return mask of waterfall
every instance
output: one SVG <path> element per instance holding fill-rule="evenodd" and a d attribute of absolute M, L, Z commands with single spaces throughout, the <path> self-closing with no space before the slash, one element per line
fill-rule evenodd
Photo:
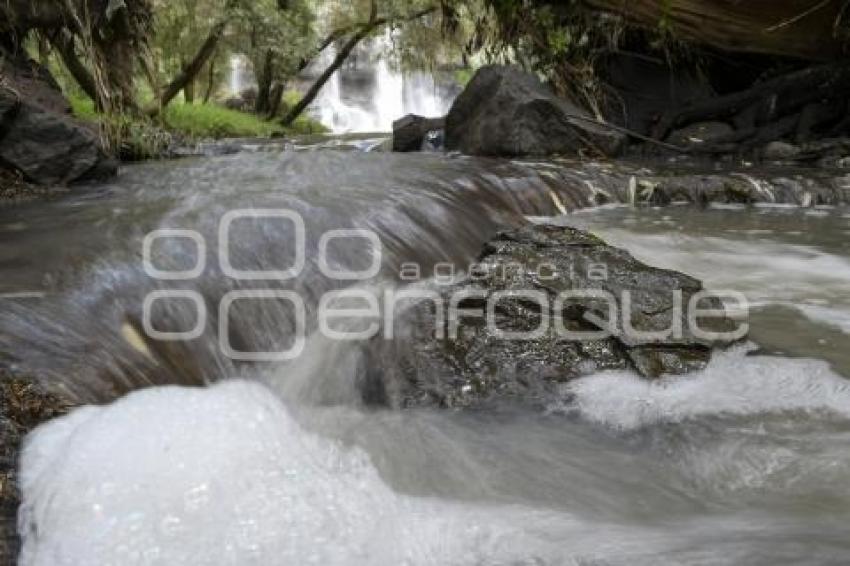
<path fill-rule="evenodd" d="M 376 124 L 379 130 L 387 131 L 392 129 L 392 122 L 398 119 L 406 114 L 403 94 L 404 88 L 404 77 L 399 73 L 391 69 L 385 57 L 381 57 L 377 63 L 376 72 L 376 86 L 373 96 L 375 111 Z"/>
<path fill-rule="evenodd" d="M 378 131 L 380 129 L 377 125 L 372 114 L 365 109 L 347 103 L 343 100 L 342 95 L 340 72 L 336 71 L 325 85 L 313 105 L 313 112 L 316 118 L 334 133 Z M 334 48 L 328 48 L 320 60 L 322 66 L 329 65 L 335 55 Z"/>
<path fill-rule="evenodd" d="M 238 96 L 242 90 L 242 76 L 241 69 L 242 63 L 240 57 L 235 55 L 231 57 L 230 64 L 231 68 L 230 81 L 230 87 L 231 95 Z"/>
<path fill-rule="evenodd" d="M 401 72 L 392 65 L 387 55 L 392 45 L 391 33 L 387 32 L 386 36 L 376 39 L 364 47 L 364 62 L 359 62 L 359 68 L 356 72 L 373 79 L 364 91 L 358 92 L 354 89 L 346 88 L 343 78 L 350 70 L 344 67 L 336 72 L 327 83 L 313 105 L 313 115 L 335 133 L 366 132 L 388 132 L 392 130 L 392 123 L 407 114 L 417 114 L 429 117 L 438 117 L 447 114 L 454 97 L 441 87 L 433 74 L 419 71 L 413 72 Z M 332 47 L 325 51 L 318 63 L 321 68 L 326 68 L 337 54 Z"/>

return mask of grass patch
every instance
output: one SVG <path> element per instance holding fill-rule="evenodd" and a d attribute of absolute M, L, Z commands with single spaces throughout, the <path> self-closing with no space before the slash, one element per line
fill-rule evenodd
<path fill-rule="evenodd" d="M 475 73 L 475 69 L 465 68 L 464 69 L 460 69 L 455 72 L 454 80 L 461 86 L 465 87 L 470 83 Z"/>
<path fill-rule="evenodd" d="M 193 138 L 208 138 L 219 139 L 223 138 L 256 137 L 261 138 L 288 134 L 292 135 L 324 133 L 328 130 L 317 121 L 306 116 L 299 117 L 290 127 L 285 128 L 275 121 L 267 121 L 253 114 L 232 110 L 213 104 L 185 104 L 173 103 L 164 111 L 164 121 L 167 129 Z"/>
<path fill-rule="evenodd" d="M 176 103 L 168 106 L 164 113 L 164 123 L 169 130 L 194 138 L 205 138 L 266 137 L 283 133 L 283 128 L 276 123 L 263 120 L 254 115 L 210 104 L 182 104 Z"/>
<path fill-rule="evenodd" d="M 81 120 L 98 124 L 101 135 L 101 140 L 107 150 L 112 152 L 125 161 L 145 160 L 159 157 L 166 153 L 172 142 L 172 135 L 150 119 L 134 118 L 123 115 L 104 115 L 97 112 L 93 101 L 86 96 L 70 96 L 69 100 L 74 116 Z"/>
<path fill-rule="evenodd" d="M 91 121 L 93 122 L 99 120 L 99 115 L 95 109 L 94 101 L 84 96 L 69 96 L 69 100 L 74 116 L 82 120 Z"/>
<path fill-rule="evenodd" d="M 292 135 L 324 133 L 328 130 L 317 121 L 305 116 L 300 117 L 291 127 L 285 128 L 275 121 L 266 121 L 253 114 L 232 110 L 213 104 L 192 104 L 172 103 L 165 110 L 161 119 L 163 127 L 170 132 L 193 139 L 214 139 L 248 137 L 262 138 L 288 134 Z M 70 101 L 75 116 L 81 119 L 91 121 L 100 121 L 103 117 L 97 113 L 93 101 L 85 97 L 71 97 Z"/>

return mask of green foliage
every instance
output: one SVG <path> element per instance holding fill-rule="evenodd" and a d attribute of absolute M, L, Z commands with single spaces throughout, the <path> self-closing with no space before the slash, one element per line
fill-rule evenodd
<path fill-rule="evenodd" d="M 644 29 L 631 26 L 620 16 L 588 9 L 587 3 L 579 0 L 454 0 L 463 3 L 482 1 L 485 5 L 476 18 L 476 34 L 471 46 L 481 49 L 486 59 L 491 61 L 517 63 L 547 78 L 557 91 L 570 97 L 599 116 L 603 107 L 619 103 L 598 77 L 597 67 L 607 54 L 614 53 L 624 46 L 632 50 L 644 50 L 658 57 L 665 59 L 673 66 L 681 65 L 698 66 L 693 53 L 674 37 L 670 18 L 671 0 L 659 0 L 664 12 L 655 29 Z"/>
<path fill-rule="evenodd" d="M 472 69 L 464 68 L 456 71 L 454 77 L 456 82 L 463 87 L 466 87 L 472 79 L 474 75 L 474 71 Z"/>
<path fill-rule="evenodd" d="M 84 95 L 75 95 L 71 94 L 69 98 L 73 114 L 79 119 L 93 122 L 98 120 L 99 116 L 95 108 L 95 105 L 93 101 Z"/>
<path fill-rule="evenodd" d="M 210 29 L 225 16 L 226 0 L 157 0 L 154 5 L 154 9 L 156 25 L 152 49 L 152 53 L 155 63 L 156 79 L 159 84 L 165 84 L 183 68 L 193 57 L 205 40 Z M 213 66 L 223 70 L 226 66 L 225 53 L 220 48 L 213 59 Z"/>
<path fill-rule="evenodd" d="M 214 55 L 187 90 L 197 99 L 215 98 L 229 68 L 231 58 L 236 55 L 245 56 L 250 61 L 258 80 L 265 80 L 267 85 L 273 82 L 284 82 L 294 76 L 302 59 L 308 56 L 315 47 L 316 41 L 313 25 L 314 16 L 311 2 L 306 0 L 200 0 L 159 0 L 155 8 L 157 24 L 154 45 L 154 55 L 157 62 L 157 81 L 164 85 L 191 61 L 207 37 L 210 30 L 219 22 L 226 21 L 228 25 L 224 41 L 219 44 Z M 201 91 L 195 93 L 198 84 L 202 85 Z"/>
<path fill-rule="evenodd" d="M 289 135 L 305 135 L 329 133 L 329 130 L 319 122 L 306 116 L 301 116 L 292 123 L 288 127 L 284 128 L 284 132 Z"/>
<path fill-rule="evenodd" d="M 200 139 L 205 138 L 256 137 L 268 137 L 274 134 L 283 133 L 278 125 L 263 120 L 254 115 L 229 109 L 213 104 L 172 104 L 165 110 L 163 118 L 165 123 L 169 129 L 192 138 Z"/>
<path fill-rule="evenodd" d="M 69 99 L 74 115 L 81 120 L 96 123 L 100 130 L 102 136 L 107 137 L 121 158 L 128 161 L 150 159 L 162 156 L 168 149 L 172 142 L 172 136 L 166 131 L 148 119 L 116 114 L 105 115 L 97 112 L 93 101 L 85 96 L 77 95 L 71 95 Z"/>
<path fill-rule="evenodd" d="M 81 98 L 67 72 L 59 72 L 65 92 L 73 96 L 75 113 L 86 119 L 99 121 L 102 130 L 112 134 L 117 131 L 120 140 L 142 141 L 155 137 L 146 133 L 147 122 L 141 110 L 154 107 L 161 91 L 193 61 L 213 30 L 226 22 L 225 32 L 214 53 L 197 75 L 163 112 L 156 125 L 181 135 L 196 138 L 267 136 L 282 133 L 317 133 L 325 130 L 316 121 L 301 117 L 285 132 L 278 126 L 251 114 L 229 110 L 211 103 L 222 99 L 231 61 L 236 56 L 248 59 L 258 86 L 255 107 L 258 115 L 280 114 L 298 102 L 300 95 L 291 91 L 285 94 L 282 109 L 277 109 L 268 94 L 290 83 L 306 62 L 314 59 L 325 36 L 336 37 L 339 45 L 367 25 L 372 15 L 372 0 L 132 0 L 150 4 L 153 20 L 151 41 L 137 55 L 139 62 L 129 84 L 138 102 L 134 119 L 98 116 L 91 102 Z M 377 0 L 375 17 L 382 25 L 375 26 L 372 39 L 380 42 L 386 34 L 392 40 L 382 56 L 408 69 L 440 69 L 449 75 L 457 69 L 476 25 L 473 17 L 484 0 Z"/>
<path fill-rule="evenodd" d="M 301 60 L 309 55 L 315 47 L 317 40 L 313 26 L 314 18 L 312 7 L 306 0 L 291 0 L 282 3 L 278 0 L 244 0 L 235 4 L 231 38 L 229 43 L 232 49 L 248 56 L 254 67 L 255 73 L 259 75 L 266 63 L 266 57 L 271 56 L 271 70 L 277 79 L 288 79 L 296 73 Z"/>
<path fill-rule="evenodd" d="M 213 104 L 172 104 L 164 111 L 162 127 L 144 119 L 113 118 L 105 119 L 103 115 L 97 113 L 91 99 L 73 95 L 70 100 L 73 111 L 76 117 L 122 131 L 122 153 L 126 158 L 137 159 L 151 158 L 161 154 L 169 144 L 161 127 L 178 136 L 193 139 L 214 139 L 244 137 L 269 137 L 273 135 L 286 134 L 292 135 L 326 133 L 326 128 L 311 118 L 301 117 L 289 128 L 285 129 L 276 123 L 265 121 L 254 115 L 229 109 Z M 288 101 L 297 101 L 299 94 L 291 91 L 284 98 Z"/>

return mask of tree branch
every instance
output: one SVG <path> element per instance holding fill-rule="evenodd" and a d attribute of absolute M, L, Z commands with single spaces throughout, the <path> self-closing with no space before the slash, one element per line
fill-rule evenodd
<path fill-rule="evenodd" d="M 228 21 L 224 20 L 214 26 L 194 57 L 163 90 L 158 105 L 148 111 L 149 116 L 157 116 L 200 72 L 209 59 L 214 53 L 224 34 Z"/>
<path fill-rule="evenodd" d="M 50 36 L 50 41 L 59 54 L 65 66 L 83 91 L 96 105 L 100 106 L 100 100 L 98 94 L 98 90 L 93 76 L 77 55 L 74 36 L 66 29 L 63 29 Z"/>

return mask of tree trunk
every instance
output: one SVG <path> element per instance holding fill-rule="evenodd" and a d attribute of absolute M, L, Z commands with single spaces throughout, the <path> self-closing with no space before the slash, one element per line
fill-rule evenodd
<path fill-rule="evenodd" d="M 100 86 L 103 107 L 109 112 L 121 114 L 137 114 L 139 110 L 136 99 L 136 92 L 134 82 L 137 53 L 133 38 L 133 27 L 128 10 L 125 6 L 116 12 L 108 23 L 108 29 L 92 33 L 95 30 L 85 29 L 84 33 L 90 34 L 89 38 L 94 47 L 95 84 Z"/>
<path fill-rule="evenodd" d="M 223 35 L 227 25 L 227 21 L 222 21 L 215 25 L 211 30 L 207 38 L 198 51 L 193 59 L 164 89 L 158 105 L 147 112 L 153 116 L 157 115 L 198 75 L 204 66 L 214 53 Z"/>
<path fill-rule="evenodd" d="M 377 26 L 370 24 L 359 31 L 346 42 L 333 61 L 317 79 L 300 101 L 289 111 L 282 121 L 283 126 L 290 126 L 306 109 L 315 99 L 321 91 L 324 86 L 337 70 L 341 67 L 357 45 L 367 37 Z"/>
<path fill-rule="evenodd" d="M 650 29 L 657 29 L 664 23 L 675 38 L 689 42 L 703 44 L 725 51 L 754 53 L 785 56 L 817 61 L 834 60 L 844 55 L 847 36 L 841 37 L 840 23 L 846 7 L 846 0 L 605 0 L 582 0 L 585 5 L 597 10 L 620 14 L 629 22 Z M 556 9 L 561 2 L 547 1 Z"/>
<path fill-rule="evenodd" d="M 39 59 L 39 64 L 45 68 L 49 68 L 50 61 L 49 60 L 51 52 L 50 45 L 48 40 L 44 34 L 38 34 L 36 39 L 37 43 Z"/>
<path fill-rule="evenodd" d="M 262 63 L 258 69 L 257 84 L 258 82 L 257 98 L 255 104 L 255 113 L 259 115 L 265 114 L 269 111 L 271 104 L 271 93 L 274 71 L 274 54 L 271 50 L 267 50 L 264 55 Z"/>
<path fill-rule="evenodd" d="M 783 116 L 804 106 L 821 100 L 839 97 L 846 99 L 850 96 L 850 63 L 810 67 L 757 84 L 748 90 L 710 99 L 668 112 L 657 125 L 653 136 L 657 139 L 663 139 L 671 129 L 696 122 L 722 118 L 752 111 L 755 104 L 761 109 L 767 99 L 770 103 L 769 107 L 774 116 Z M 755 115 L 757 120 L 759 111 Z"/>
<path fill-rule="evenodd" d="M 134 82 L 135 70 L 135 51 L 129 41 L 120 40 L 101 50 L 105 60 L 101 68 L 105 70 L 106 80 L 111 100 L 110 108 L 113 112 L 135 114 L 139 111 L 136 99 L 136 94 Z"/>
<path fill-rule="evenodd" d="M 0 30 L 17 32 L 22 30 L 37 29 L 59 29 L 67 23 L 67 12 L 62 3 L 55 0 L 2 0 L 0 4 Z"/>
<path fill-rule="evenodd" d="M 59 54 L 65 66 L 85 94 L 102 110 L 101 103 L 95 81 L 92 75 L 77 55 L 74 36 L 68 31 L 63 29 L 51 38 L 51 43 Z"/>
<path fill-rule="evenodd" d="M 270 101 L 267 116 L 270 120 L 275 118 L 279 114 L 285 89 L 284 83 L 276 82 L 272 88 L 270 94 Z"/>
<path fill-rule="evenodd" d="M 288 112 L 281 122 L 283 126 L 290 126 L 306 109 L 315 99 L 327 82 L 344 63 L 359 43 L 381 26 L 391 23 L 390 18 L 377 18 L 377 0 L 372 0 L 370 18 L 368 22 L 362 25 L 358 31 L 344 44 L 333 61 L 317 79 L 300 101 Z M 430 7 L 400 19 L 397 21 L 412 21 L 423 17 L 436 11 L 437 7 Z"/>
<path fill-rule="evenodd" d="M 184 97 L 184 102 L 188 104 L 194 104 L 195 98 L 195 82 L 194 78 L 190 78 L 186 83 L 183 89 Z"/>
<path fill-rule="evenodd" d="M 210 100 L 212 96 L 213 92 L 215 88 L 215 66 L 216 60 L 214 56 L 212 56 L 209 63 L 207 85 L 203 100 L 204 104 L 207 104 Z"/>

